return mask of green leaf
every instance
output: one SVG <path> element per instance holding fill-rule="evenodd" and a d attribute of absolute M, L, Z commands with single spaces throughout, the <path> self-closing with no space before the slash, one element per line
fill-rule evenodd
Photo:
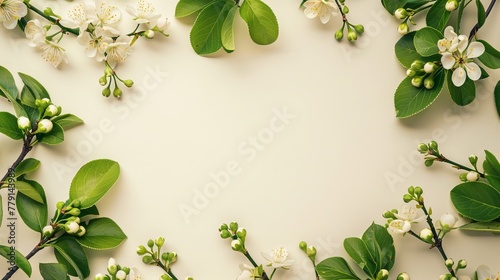
<path fill-rule="evenodd" d="M 114 248 L 121 244 L 127 237 L 118 225 L 112 220 L 108 218 L 97 218 L 89 221 L 88 225 L 85 226 L 86 232 L 83 236 L 76 240 L 84 247 L 95 250 L 105 250 Z"/>
<path fill-rule="evenodd" d="M 477 41 L 482 43 L 485 47 L 485 52 L 480 56 L 478 58 L 483 64 L 489 68 L 493 69 L 497 69 L 500 68 L 500 52 L 484 40 L 477 40 Z"/>
<path fill-rule="evenodd" d="M 416 50 L 414 44 L 414 38 L 416 33 L 415 31 L 407 34 L 401 37 L 398 41 L 395 46 L 395 53 L 397 58 L 401 65 L 402 65 L 406 68 L 410 68 L 412 63 L 416 60 L 425 60 Z"/>
<path fill-rule="evenodd" d="M 404 7 L 408 0 L 382 0 L 382 4 L 387 11 L 392 15 L 394 15 L 394 12 L 399 8 Z"/>
<path fill-rule="evenodd" d="M 29 183 L 30 182 L 18 180 L 15 183 L 16 190 L 29 198 L 39 203 L 44 203 L 44 200 L 39 192 L 36 188 Z"/>
<path fill-rule="evenodd" d="M 459 229 L 464 230 L 472 231 L 485 232 L 500 233 L 500 222 L 498 221 L 492 221 L 490 222 L 475 222 L 463 225 L 459 227 Z"/>
<path fill-rule="evenodd" d="M 426 16 L 426 21 L 427 25 L 436 29 L 440 31 L 443 31 L 444 29 L 448 24 L 449 19 L 451 14 L 451 12 L 447 11 L 445 7 L 448 0 L 437 0 L 432 6 L 429 10 Z M 435 45 L 437 46 L 437 41 L 435 41 Z"/>
<path fill-rule="evenodd" d="M 277 20 L 275 15 L 270 7 L 266 4 L 260 0 L 245 0 L 242 4 L 240 8 L 240 15 L 248 25 L 251 38 L 256 43 L 262 45 L 268 45 L 276 41 L 278 37 L 279 32 L 279 28 Z"/>
<path fill-rule="evenodd" d="M 34 181 L 28 181 L 29 185 L 30 185 L 37 191 L 39 195 L 42 199 L 42 203 L 37 202 L 25 195 L 19 192 L 17 193 L 16 202 L 17 209 L 19 214 L 26 225 L 31 229 L 37 232 L 42 233 L 42 229 L 47 225 L 48 215 L 48 210 L 47 206 L 45 193 L 43 188 L 38 182 Z"/>
<path fill-rule="evenodd" d="M 0 256 L 4 257 L 9 263 L 14 260 L 11 259 L 13 253 L 15 254 L 14 261 L 17 266 L 30 277 L 32 272 L 32 268 L 31 265 L 24 255 L 23 256 L 20 252 L 16 250 L 12 251 L 11 247 L 2 245 L 0 245 Z"/>
<path fill-rule="evenodd" d="M 2 91 L 7 98 L 11 103 L 17 116 L 17 117 L 24 116 L 28 117 L 28 115 L 24 108 L 18 101 L 19 100 L 12 96 L 7 92 L 1 87 L 0 86 L 0 91 Z"/>
<path fill-rule="evenodd" d="M 443 34 L 439 31 L 431 27 L 425 27 L 415 32 L 414 43 L 416 51 L 422 56 L 426 57 L 434 55 L 439 54 L 438 41 L 443 38 Z"/>
<path fill-rule="evenodd" d="M 322 280 L 348 280 L 352 279 L 356 280 L 360 280 L 360 279 L 351 268 L 347 262 L 341 257 L 331 257 L 324 260 L 317 264 L 316 269 L 319 275 Z"/>
<path fill-rule="evenodd" d="M 214 2 L 216 0 L 180 0 L 176 6 L 175 13 L 175 17 L 178 18 L 186 17 L 187 16 L 196 13 L 200 11 L 208 5 Z"/>
<path fill-rule="evenodd" d="M 345 249 L 348 254 L 357 264 L 365 273 L 375 279 L 377 272 L 378 274 L 376 259 L 375 261 L 374 257 L 368 249 L 366 243 L 362 239 L 355 237 L 349 237 L 344 240 L 343 244 Z"/>
<path fill-rule="evenodd" d="M 26 174 L 34 171 L 39 168 L 40 164 L 40 161 L 36 159 L 32 158 L 28 158 L 26 159 L 25 159 L 16 167 L 14 172 L 16 177 L 19 177 Z"/>
<path fill-rule="evenodd" d="M 81 201 L 81 209 L 89 208 L 102 198 L 109 190 L 119 177 L 119 166 L 117 162 L 106 159 L 101 159 L 92 161 L 82 166 L 73 179 L 70 188 L 69 197 L 71 201 L 77 199 Z"/>
<path fill-rule="evenodd" d="M 18 92 L 16 84 L 12 74 L 5 68 L 1 66 L 0 67 L 0 88 L 1 88 L 0 92 L 0 96 L 7 97 L 6 94 L 11 96 L 13 99 L 17 98 Z"/>
<path fill-rule="evenodd" d="M 237 9 L 237 6 L 233 6 L 230 10 L 222 26 L 221 36 L 222 44 L 222 45 L 226 52 L 231 52 L 235 50 L 234 35 L 234 20 Z"/>
<path fill-rule="evenodd" d="M 92 215 L 96 216 L 99 215 L 99 212 L 96 206 L 94 205 L 90 207 L 85 209 L 81 209 L 79 217 L 81 218 L 87 216 Z"/>
<path fill-rule="evenodd" d="M 197 17 L 190 34 L 190 39 L 192 47 L 197 54 L 204 55 L 213 53 L 219 50 L 222 46 L 221 34 L 222 30 L 222 26 L 227 16 L 229 11 L 235 4 L 224 0 L 216 0 L 202 10 Z"/>
<path fill-rule="evenodd" d="M 493 187 L 487 184 L 480 182 L 467 182 L 457 185 L 450 193 L 451 199 L 454 206 L 459 213 L 465 217 L 476 221 L 487 222 L 500 217 L 500 193 Z"/>
<path fill-rule="evenodd" d="M 385 227 L 373 223 L 363 234 L 362 238 L 371 254 L 375 258 L 377 265 L 377 272 L 381 269 L 386 269 L 389 271 L 391 270 L 394 264 L 395 260 L 395 248 L 393 244 L 393 239 Z"/>
<path fill-rule="evenodd" d="M 500 80 L 499 80 L 496 85 L 494 89 L 494 96 L 495 104 L 498 116 L 500 116 Z"/>
<path fill-rule="evenodd" d="M 65 131 L 71 128 L 84 123 L 80 118 L 72 114 L 64 114 L 56 117 L 52 119 L 52 122 L 57 124 L 62 127 Z"/>
<path fill-rule="evenodd" d="M 485 153 L 486 155 L 485 160 L 483 163 L 483 167 L 485 174 L 485 176 L 488 181 L 491 185 L 493 187 L 499 192 L 500 192 L 500 164 L 495 156 L 490 152 L 486 150 L 485 149 Z"/>
<path fill-rule="evenodd" d="M 439 95 L 443 88 L 444 84 L 444 74 L 442 71 L 434 76 L 435 86 L 429 90 L 424 87 L 418 88 L 414 87 L 411 82 L 411 77 L 406 78 L 401 82 L 396 91 L 394 99 L 397 118 L 404 118 L 412 116 L 422 111 L 432 104 Z"/>
<path fill-rule="evenodd" d="M 64 131 L 62 127 L 58 124 L 57 123 L 53 123 L 53 127 L 51 131 L 42 135 L 39 139 L 39 142 L 42 143 L 49 145 L 57 145 L 63 142 L 64 142 Z"/>
<path fill-rule="evenodd" d="M 4 134 L 12 139 L 17 140 L 22 139 L 24 136 L 23 132 L 20 130 L 17 124 L 17 117 L 8 112 L 0 112 L 0 133 Z"/>
<path fill-rule="evenodd" d="M 482 3 L 481 4 L 481 0 L 476 0 L 477 12 L 478 24 L 478 28 L 481 28 L 485 22 L 486 20 L 486 14 L 485 9 Z"/>
<path fill-rule="evenodd" d="M 464 84 L 462 86 L 458 87 L 455 86 L 452 81 L 452 71 L 446 71 L 447 86 L 452 99 L 457 105 L 464 106 L 469 104 L 475 99 L 476 93 L 476 89 L 474 81 L 467 77 Z"/>
<path fill-rule="evenodd" d="M 58 262 L 66 266 L 69 275 L 78 277 L 82 280 L 88 277 L 90 273 L 87 256 L 81 245 L 72 237 L 61 237 L 52 245 L 54 248 L 54 254 Z"/>
<path fill-rule="evenodd" d="M 404 7 L 404 8 L 417 9 L 426 4 L 435 0 L 408 0 L 407 4 Z"/>
<path fill-rule="evenodd" d="M 36 97 L 35 97 L 27 86 L 23 86 L 21 93 L 20 100 L 21 98 L 21 103 L 30 107 L 35 107 L 36 105 L 35 106 Z"/>
<path fill-rule="evenodd" d="M 44 280 L 52 280 L 56 279 L 61 280 L 65 279 L 68 280 L 70 279 L 68 275 L 67 274 L 68 271 L 65 265 L 58 263 L 40 263 L 39 266 L 40 273 Z"/>
<path fill-rule="evenodd" d="M 50 97 L 47 91 L 37 80 L 30 76 L 23 73 L 18 73 L 21 79 L 25 85 L 36 99 L 41 99 L 46 98 L 50 99 Z"/>

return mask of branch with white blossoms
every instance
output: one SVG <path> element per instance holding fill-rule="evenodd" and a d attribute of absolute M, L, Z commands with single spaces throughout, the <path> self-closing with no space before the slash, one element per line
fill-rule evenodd
<path fill-rule="evenodd" d="M 473 1 L 463 0 L 437 0 L 433 1 L 383 0 L 382 3 L 387 11 L 401 21 L 397 30 L 404 36 L 396 43 L 395 49 L 397 59 L 406 69 L 407 76 L 399 85 L 394 96 L 395 109 L 398 118 L 404 118 L 412 116 L 421 112 L 434 102 L 446 85 L 452 99 L 457 105 L 464 106 L 470 104 L 476 97 L 476 82 L 489 77 L 485 68 L 496 69 L 500 68 L 500 52 L 487 42 L 478 38 L 478 33 L 480 29 L 486 22 L 497 0 L 491 1 L 486 9 L 480 0 L 475 0 L 477 22 L 467 35 L 460 33 L 466 9 L 470 9 Z M 427 11 L 425 18 L 426 26 L 414 32 L 410 32 L 409 23 L 415 25 L 414 16 Z M 500 99 L 500 80 L 494 90 L 495 97 Z M 457 17 L 456 24 L 452 26 L 455 21 L 449 21 L 454 13 Z M 500 116 L 500 103 L 496 102 L 497 111 Z"/>
<path fill-rule="evenodd" d="M 364 34 L 364 26 L 360 24 L 354 24 L 350 23 L 347 17 L 349 10 L 348 6 L 345 4 L 345 0 L 302 0 L 300 7 L 304 7 L 304 13 L 306 17 L 311 19 L 315 18 L 319 18 L 322 23 L 325 24 L 329 22 L 331 18 L 336 17 L 339 13 L 342 20 L 342 27 L 335 32 L 334 36 L 336 40 L 343 40 L 345 29 L 347 32 L 347 38 L 350 42 L 354 42 L 358 39 L 358 35 Z"/>
<path fill-rule="evenodd" d="M 68 58 L 62 42 L 68 35 L 76 36 L 77 42 L 84 48 L 84 52 L 87 57 L 92 58 L 104 65 L 104 75 L 99 79 L 99 83 L 106 88 L 101 93 L 108 98 L 111 94 L 118 98 L 123 93 L 119 86 L 119 82 L 128 87 L 133 87 L 133 81 L 129 79 L 121 79 L 116 72 L 116 68 L 119 63 L 123 63 L 132 52 L 132 45 L 140 38 L 152 39 L 156 33 L 167 36 L 166 30 L 169 25 L 168 19 L 156 12 L 152 4 L 143 0 L 139 0 L 136 6 L 128 5 L 126 11 L 132 17 L 135 27 L 131 32 L 123 33 L 118 30 L 118 24 L 121 18 L 121 10 L 103 0 L 97 0 L 90 2 L 81 2 L 75 5 L 66 18 L 57 14 L 49 7 L 42 10 L 33 5 L 32 1 L 10 0 L 0 2 L 0 20 L 6 29 L 14 29 L 17 25 L 25 34 L 29 45 L 41 51 L 42 58 L 57 68 L 62 62 L 68 63 Z"/>
<path fill-rule="evenodd" d="M 124 266 L 119 265 L 113 257 L 108 260 L 107 272 L 110 274 L 104 274 L 98 273 L 100 274 L 95 275 L 94 280 L 141 280 L 142 278 L 139 272 L 136 268 L 131 268 Z"/>

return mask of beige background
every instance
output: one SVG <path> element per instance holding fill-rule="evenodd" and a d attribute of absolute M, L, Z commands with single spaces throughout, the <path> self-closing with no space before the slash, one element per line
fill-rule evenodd
<path fill-rule="evenodd" d="M 80 116 L 86 124 L 67 132 L 65 143 L 55 147 L 37 146 L 30 156 L 42 160 L 42 167 L 32 176 L 46 188 L 51 214 L 57 201 L 65 200 L 71 179 L 81 165 L 96 158 L 110 158 L 121 163 L 121 177 L 107 196 L 98 204 L 101 214 L 116 220 L 129 238 L 115 250 L 89 253 L 92 275 L 106 270 L 107 258 L 114 256 L 120 264 L 139 267 L 145 279 L 159 279 L 161 269 L 143 265 L 135 252 L 136 246 L 158 236 L 166 237 L 166 249 L 178 252 L 179 258 L 172 271 L 181 279 L 189 275 L 199 279 L 235 279 L 239 273 L 238 263 L 247 263 L 243 256 L 232 251 L 227 241 L 220 238 L 217 230 L 220 224 L 236 220 L 248 230 L 247 246 L 258 263 L 266 262 L 259 253 L 281 245 L 289 249 L 289 257 L 297 262 L 289 272 L 279 271 L 274 279 L 315 279 L 310 263 L 298 248 L 299 241 L 304 240 L 318 248 L 318 260 L 335 255 L 346 256 L 341 244 L 344 238 L 361 235 L 372 222 L 383 224 L 382 211 L 402 206 L 402 196 L 409 185 L 422 185 L 427 203 L 433 208 L 436 218 L 446 212 L 455 213 L 449 201 L 449 191 L 458 181 L 458 173 L 444 164 L 427 169 L 415 149 L 417 143 L 437 139 L 445 155 L 465 163 L 470 152 L 484 159 L 483 148 L 499 155 L 500 124 L 494 108 L 492 90 L 500 75 L 498 71 L 490 71 L 491 78 L 478 83 L 478 100 L 463 109 L 454 105 L 446 92 L 425 112 L 411 119 L 396 120 L 393 106 L 393 92 L 406 73 L 394 58 L 393 47 L 399 36 L 396 31 L 398 22 L 387 14 L 378 1 L 348 1 L 351 21 L 365 24 L 366 32 L 356 44 L 335 41 L 332 34 L 342 25 L 338 18 L 326 25 L 306 18 L 298 7 L 300 1 L 267 1 L 277 15 L 280 25 L 280 37 L 274 45 L 258 46 L 252 43 L 242 19 L 237 21 L 236 51 L 231 54 L 219 53 L 210 57 L 198 57 L 190 47 L 189 36 L 192 19 L 174 20 L 175 0 L 154 1 L 157 10 L 171 19 L 170 37 L 138 42 L 131 57 L 118 68 L 121 77 L 134 79 L 136 87 L 124 93 L 122 100 L 101 97 L 98 79 L 102 74 L 102 65 L 83 55 L 83 49 L 72 39 L 63 40 L 71 63 L 56 69 L 44 62 L 19 31 L 0 30 L 0 63 L 13 72 L 27 73 L 40 80 L 63 110 Z M 410 237 L 396 239 L 397 259 L 393 277 L 401 271 L 408 271 L 414 279 L 436 279 L 445 271 L 438 252 Z M 457 232 L 450 235 L 444 246 L 451 258 L 469 260 L 469 274 L 482 262 L 499 271 L 496 255 L 498 240 L 490 235 L 473 235 Z M 34 246 L 38 236 L 19 221 L 17 235 L 18 249 L 25 254 Z M 1 136 L 2 171 L 16 158 L 20 145 Z M 497 17 L 488 20 L 481 36 L 495 46 L 500 47 L 500 37 L 491 34 L 500 21 Z M 39 279 L 37 263 L 54 261 L 49 248 L 33 257 L 34 279 Z M 213 174 L 232 171 L 225 188 L 213 188 Z M 62 1 L 45 1 L 56 10 L 67 10 L 73 3 Z M 469 30 L 474 20 L 471 13 L 464 29 Z M 0 243 L 5 244 L 6 230 L 0 231 Z M 121 8 L 135 1 L 116 1 Z M 191 214 L 182 214 L 180 208 L 192 210 Z M 19 271 L 14 279 L 26 279 Z M 123 14 L 123 24 L 127 25 L 128 14 Z M 0 262 L 0 270 L 6 269 L 6 263 Z M 0 108 L 10 109 L 3 101 Z"/>

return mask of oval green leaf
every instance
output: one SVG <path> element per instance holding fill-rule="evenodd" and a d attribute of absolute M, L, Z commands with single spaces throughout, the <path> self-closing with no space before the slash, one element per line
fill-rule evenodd
<path fill-rule="evenodd" d="M 15 187 L 18 192 L 39 203 L 44 203 L 44 200 L 39 192 L 39 190 L 28 181 L 23 181 L 19 180 L 15 182 Z"/>
<path fill-rule="evenodd" d="M 349 237 L 344 240 L 343 244 L 345 249 L 348 254 L 357 264 L 365 273 L 373 278 L 375 278 L 378 272 L 377 267 L 378 265 L 374 257 L 368 249 L 366 243 L 362 239 L 355 237 Z"/>
<path fill-rule="evenodd" d="M 95 250 L 102 250 L 111 249 L 116 247 L 122 243 L 127 237 L 118 225 L 114 221 L 109 218 L 97 218 L 89 221 L 88 225 L 85 226 L 87 232 L 82 236 L 76 240 L 84 247 Z"/>
<path fill-rule="evenodd" d="M 32 272 L 32 268 L 31 265 L 26 257 L 16 250 L 14 250 L 15 258 L 15 262 L 18 267 L 30 277 Z M 12 252 L 11 247 L 2 245 L 0 245 L 0 256 L 4 257 L 7 261 L 11 261 L 10 257 L 11 257 Z"/>
<path fill-rule="evenodd" d="M 430 27 L 425 27 L 417 31 L 416 31 L 414 39 L 414 45 L 416 50 L 421 56 L 426 57 L 434 55 L 439 54 L 438 41 L 443 38 L 443 34 L 439 31 L 434 28 Z"/>
<path fill-rule="evenodd" d="M 76 116 L 72 114 L 64 114 L 56 117 L 52 119 L 52 122 L 57 124 L 62 127 L 64 131 L 65 131 L 76 126 L 84 123 L 83 120 Z"/>
<path fill-rule="evenodd" d="M 394 97 L 394 101 L 396 112 L 396 117 L 401 118 L 406 118 L 414 115 L 422 111 L 432 104 L 439 95 L 443 88 L 444 84 L 444 74 L 442 71 L 434 76 L 435 86 L 430 90 L 423 87 L 417 88 L 412 85 L 410 77 L 405 78 L 400 84 L 397 89 Z"/>
<path fill-rule="evenodd" d="M 32 158 L 28 158 L 24 160 L 16 167 L 14 172 L 16 177 L 19 177 L 26 174 L 34 171 L 39 168 L 40 165 L 40 161 L 36 159 Z"/>
<path fill-rule="evenodd" d="M 180 18 L 185 17 L 198 12 L 208 5 L 214 2 L 216 0 L 181 0 L 177 3 L 175 11 L 175 16 L 176 18 Z"/>
<path fill-rule="evenodd" d="M 106 159 L 101 159 L 92 161 L 84 165 L 77 173 L 73 179 L 70 188 L 69 197 L 71 201 L 77 199 L 81 201 L 81 208 L 84 209 L 91 207 L 106 194 L 119 177 L 119 164 L 114 161 Z"/>
<path fill-rule="evenodd" d="M 465 217 L 482 222 L 488 222 L 500 217 L 500 194 L 496 189 L 489 185 L 481 182 L 467 182 L 456 186 L 450 193 L 451 199 L 454 206 L 459 213 Z"/>
<path fill-rule="evenodd" d="M 30 91 L 33 96 L 37 99 L 41 99 L 46 98 L 50 99 L 49 93 L 47 91 L 37 80 L 30 76 L 26 74 L 22 73 L 18 73 L 21 79 L 24 84 Z"/>
<path fill-rule="evenodd" d="M 54 254 L 58 262 L 66 266 L 69 275 L 78 277 L 82 280 L 86 278 L 90 275 L 90 270 L 89 268 L 87 255 L 81 245 L 72 237 L 62 237 L 57 239 L 55 243 L 50 245 L 54 247 Z"/>
<path fill-rule="evenodd" d="M 394 15 L 394 13 L 397 9 L 405 6 L 406 2 L 408 2 L 408 0 L 382 0 L 382 4 L 384 7 L 389 13 L 389 14 Z"/>
<path fill-rule="evenodd" d="M 499 80 L 496 85 L 494 89 L 494 97 L 496 110 L 499 117 L 500 117 L 500 80 Z"/>
<path fill-rule="evenodd" d="M 17 124 L 17 117 L 8 112 L 0 112 L 0 133 L 4 134 L 12 139 L 17 140 L 22 139 L 24 136 L 23 132 L 20 130 Z"/>
<path fill-rule="evenodd" d="M 472 231 L 485 232 L 489 232 L 499 234 L 500 232 L 500 222 L 496 221 L 493 221 L 489 222 L 476 222 L 463 225 L 458 228 L 462 230 Z"/>
<path fill-rule="evenodd" d="M 476 89 L 474 81 L 467 77 L 464 84 L 462 86 L 458 87 L 455 86 L 452 81 L 452 74 L 451 70 L 446 72 L 447 85 L 450 95 L 452 99 L 456 104 L 460 106 L 464 106 L 469 104 L 475 99 L 476 95 Z"/>
<path fill-rule="evenodd" d="M 235 50 L 234 35 L 234 20 L 237 9 L 237 6 L 233 6 L 230 10 L 223 24 L 221 34 L 222 45 L 226 52 L 231 52 Z"/>
<path fill-rule="evenodd" d="M 485 160 L 483 163 L 483 167 L 485 175 L 486 178 L 493 188 L 495 188 L 499 193 L 500 191 L 500 164 L 495 156 L 490 152 L 486 150 L 485 149 L 485 153 L 486 155 Z"/>
<path fill-rule="evenodd" d="M 316 270 L 321 279 L 326 280 L 334 280 L 338 279 L 353 280 L 360 280 L 360 279 L 351 268 L 344 258 L 340 257 L 331 257 L 324 260 L 317 264 Z"/>
<path fill-rule="evenodd" d="M 443 31 L 447 25 L 451 14 L 451 12 L 447 11 L 445 7 L 448 0 L 437 0 L 432 6 L 426 16 L 426 21 L 427 25 L 436 29 L 440 31 Z M 437 44 L 437 41 L 434 42 Z"/>
<path fill-rule="evenodd" d="M 17 193 L 16 202 L 17 209 L 19 214 L 26 225 L 31 229 L 37 232 L 42 233 L 42 229 L 47 225 L 48 217 L 48 212 L 45 193 L 43 188 L 38 182 L 34 181 L 27 181 L 28 184 L 34 188 L 42 199 L 41 203 L 36 201 L 20 192 Z"/>
<path fill-rule="evenodd" d="M 56 279 L 61 280 L 65 280 L 63 279 L 69 280 L 69 276 L 67 274 L 67 269 L 65 265 L 58 263 L 40 263 L 39 266 L 40 273 L 44 280 L 52 280 Z"/>
<path fill-rule="evenodd" d="M 374 223 L 363 233 L 362 239 L 365 243 L 370 253 L 374 258 L 377 264 L 376 272 L 382 269 L 391 270 L 394 264 L 395 260 L 395 249 L 392 236 L 390 235 L 385 227 Z"/>
<path fill-rule="evenodd" d="M 477 40 L 477 41 L 482 43 L 485 47 L 485 52 L 480 56 L 478 58 L 485 66 L 492 69 L 496 69 L 500 68 L 500 52 L 484 40 Z"/>
<path fill-rule="evenodd" d="M 262 45 L 267 45 L 272 43 L 276 41 L 278 37 L 279 32 L 279 28 L 277 20 L 275 15 L 270 7 L 266 4 L 260 0 L 245 0 L 240 8 L 240 15 L 248 25 L 251 38 L 256 43 Z"/>
<path fill-rule="evenodd" d="M 10 71 L 5 68 L 1 66 L 0 67 L 0 96 L 7 97 L 6 93 L 9 95 L 13 98 L 17 98 L 18 92 L 13 76 Z"/>

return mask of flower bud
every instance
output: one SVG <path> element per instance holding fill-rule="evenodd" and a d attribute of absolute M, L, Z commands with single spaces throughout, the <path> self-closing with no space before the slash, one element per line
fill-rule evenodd
<path fill-rule="evenodd" d="M 231 248 L 235 251 L 243 251 L 243 244 L 241 240 L 237 239 L 233 240 L 232 240 L 231 244 Z"/>
<path fill-rule="evenodd" d="M 396 218 L 393 212 L 391 211 L 385 211 L 382 215 L 384 218 L 389 219 L 396 219 Z"/>
<path fill-rule="evenodd" d="M 438 149 L 438 145 L 436 141 L 431 141 L 431 143 L 430 141 L 428 145 L 429 147 L 430 148 L 434 150 L 437 150 Z"/>
<path fill-rule="evenodd" d="M 427 159 L 424 161 L 424 165 L 427 167 L 429 167 L 433 165 L 435 159 Z"/>
<path fill-rule="evenodd" d="M 400 273 L 397 277 L 396 280 L 410 280 L 410 276 L 405 272 L 402 272 L 404 273 Z"/>
<path fill-rule="evenodd" d="M 458 4 L 459 5 L 457 0 L 448 0 L 445 6 L 445 9 L 450 12 L 456 10 L 458 8 Z"/>
<path fill-rule="evenodd" d="M 411 64 L 410 69 L 412 69 L 416 71 L 420 71 L 423 70 L 424 66 L 424 62 L 420 60 L 416 60 Z"/>
<path fill-rule="evenodd" d="M 160 276 L 160 279 L 163 280 L 172 280 L 172 279 L 168 274 L 164 274 Z"/>
<path fill-rule="evenodd" d="M 411 186 L 407 189 L 408 194 L 413 195 L 414 195 L 415 189 L 415 187 Z"/>
<path fill-rule="evenodd" d="M 122 270 L 128 275 L 130 272 L 130 268 L 126 267 L 122 267 L 121 270 Z"/>
<path fill-rule="evenodd" d="M 71 210 L 66 212 L 66 213 L 70 215 L 75 216 L 75 217 L 80 215 L 81 211 L 79 208 L 72 208 Z"/>
<path fill-rule="evenodd" d="M 147 251 L 147 250 L 143 245 L 139 245 L 136 250 L 136 253 L 139 255 L 143 255 L 148 252 Z"/>
<path fill-rule="evenodd" d="M 399 19 L 404 19 L 408 17 L 408 13 L 407 13 L 406 9 L 402 8 L 398 8 L 394 13 L 394 16 Z"/>
<path fill-rule="evenodd" d="M 109 97 L 111 95 L 111 91 L 109 87 L 107 87 L 103 89 L 102 94 L 104 97 Z"/>
<path fill-rule="evenodd" d="M 317 249 L 313 246 L 308 246 L 306 250 L 306 255 L 313 260 L 316 256 L 317 253 Z"/>
<path fill-rule="evenodd" d="M 224 223 L 225 224 L 223 224 L 219 227 L 219 231 L 226 230 L 230 229 L 229 228 L 228 225 Z"/>
<path fill-rule="evenodd" d="M 186 277 L 185 280 L 194 280 L 194 278 L 192 277 Z"/>
<path fill-rule="evenodd" d="M 428 228 L 423 228 L 425 229 L 422 229 L 419 235 L 420 239 L 427 243 L 432 244 L 433 242 L 433 235 L 432 231 Z"/>
<path fill-rule="evenodd" d="M 344 34 L 343 32 L 343 28 L 341 29 L 340 29 L 336 31 L 334 36 L 336 40 L 340 40 L 342 39 Z"/>
<path fill-rule="evenodd" d="M 167 260 L 171 263 L 173 263 L 177 261 L 177 253 L 173 252 L 169 252 L 167 258 Z"/>
<path fill-rule="evenodd" d="M 77 222 L 73 221 L 71 222 L 69 222 L 64 225 L 65 229 L 65 231 L 69 234 L 73 234 L 77 233 L 80 228 L 79 224 Z"/>
<path fill-rule="evenodd" d="M 445 265 L 446 267 L 451 268 L 453 267 L 454 263 L 453 259 L 449 258 L 447 260 L 446 258 Z"/>
<path fill-rule="evenodd" d="M 150 248 L 153 248 L 154 244 L 154 241 L 151 239 L 150 238 L 147 242 L 147 246 Z"/>
<path fill-rule="evenodd" d="M 237 237 L 240 238 L 244 243 L 247 233 L 247 232 L 245 228 L 238 228 L 237 232 L 236 233 Z"/>
<path fill-rule="evenodd" d="M 107 79 L 106 75 L 103 76 L 99 78 L 99 83 L 101 86 L 105 86 L 107 83 Z"/>
<path fill-rule="evenodd" d="M 434 87 L 435 83 L 433 78 L 431 77 L 429 77 L 424 79 L 424 87 L 427 89 L 432 89 Z"/>
<path fill-rule="evenodd" d="M 423 82 L 423 77 L 421 76 L 416 76 L 412 78 L 411 82 L 414 87 L 420 88 L 422 86 Z"/>
<path fill-rule="evenodd" d="M 305 241 L 301 241 L 299 244 L 299 248 L 303 251 L 306 252 L 307 247 L 307 243 Z"/>
<path fill-rule="evenodd" d="M 441 216 L 440 222 L 443 230 L 447 230 L 447 231 L 451 230 L 454 226 L 457 220 L 453 215 L 446 213 Z"/>
<path fill-rule="evenodd" d="M 114 258 L 110 258 L 108 261 L 107 271 L 112 275 L 114 275 L 116 274 L 118 270 L 116 260 Z"/>
<path fill-rule="evenodd" d="M 79 229 L 77 233 L 77 236 L 82 237 L 86 232 L 86 231 L 85 227 L 84 227 L 80 225 Z"/>
<path fill-rule="evenodd" d="M 377 273 L 376 280 L 387 280 L 389 276 L 389 272 L 385 269 L 382 269 Z"/>
<path fill-rule="evenodd" d="M 238 223 L 236 222 L 232 222 L 229 224 L 229 228 L 232 232 L 236 232 L 238 228 Z"/>
<path fill-rule="evenodd" d="M 422 143 L 421 142 L 418 146 L 417 150 L 422 154 L 424 154 L 428 152 L 428 146 L 426 144 Z"/>
<path fill-rule="evenodd" d="M 405 22 L 401 23 L 398 27 L 398 33 L 400 33 L 402 35 L 406 35 L 409 31 L 409 27 L 407 23 Z"/>
<path fill-rule="evenodd" d="M 457 269 L 462 269 L 467 267 L 467 261 L 463 259 L 459 260 L 459 261 L 457 265 Z"/>
<path fill-rule="evenodd" d="M 162 237 L 158 237 L 155 241 L 155 245 L 159 248 L 163 246 L 165 242 L 165 239 Z"/>
<path fill-rule="evenodd" d="M 423 193 L 423 189 L 420 187 L 418 186 L 414 188 L 414 194 L 418 197 L 422 195 Z"/>
<path fill-rule="evenodd" d="M 122 93 L 123 93 L 121 89 L 117 87 L 115 87 L 113 91 L 113 96 L 117 98 L 121 97 Z"/>
<path fill-rule="evenodd" d="M 105 280 L 105 277 L 100 273 L 94 276 L 94 280 Z"/>
<path fill-rule="evenodd" d="M 463 182 L 467 182 L 467 174 L 469 173 L 462 173 L 460 174 L 459 175 L 459 179 Z"/>
<path fill-rule="evenodd" d="M 153 39 L 155 35 L 155 32 L 152 30 L 146 30 L 148 31 L 144 31 L 144 34 L 143 32 L 145 38 L 149 39 Z"/>
<path fill-rule="evenodd" d="M 58 203 L 57 201 L 56 208 L 59 212 L 60 211 L 62 210 L 65 204 L 63 201 L 59 201 Z"/>
<path fill-rule="evenodd" d="M 425 62 L 424 68 L 423 68 L 426 73 L 432 73 L 439 68 L 438 67 L 434 62 L 427 62 L 426 64 Z"/>
<path fill-rule="evenodd" d="M 56 116 L 59 112 L 59 109 L 54 105 L 52 104 L 48 106 L 45 110 L 45 116 L 50 117 Z"/>
<path fill-rule="evenodd" d="M 353 42 L 357 40 L 358 36 L 354 29 L 350 29 L 348 30 L 347 39 L 351 42 Z"/>
<path fill-rule="evenodd" d="M 34 133 L 47 133 L 51 131 L 53 127 L 53 122 L 48 119 L 43 119 L 38 122 L 38 127 L 36 132 Z"/>
<path fill-rule="evenodd" d="M 146 264 L 150 264 L 153 260 L 152 256 L 150 255 L 144 255 L 142 258 L 142 262 Z"/>
<path fill-rule="evenodd" d="M 51 236 L 54 230 L 54 228 L 50 225 L 45 226 L 42 230 L 42 233 L 44 237 L 48 237 Z"/>
<path fill-rule="evenodd" d="M 364 26 L 360 24 L 356 25 L 354 25 L 354 28 L 357 33 L 360 34 L 364 33 Z"/>
<path fill-rule="evenodd" d="M 24 131 L 31 129 L 31 124 L 30 120 L 26 117 L 24 116 L 22 116 L 17 119 L 18 128 Z"/>
<path fill-rule="evenodd" d="M 466 177 L 467 181 L 477 181 L 480 177 L 480 176 L 477 172 L 473 171 L 471 171 L 467 173 Z"/>
<path fill-rule="evenodd" d="M 344 14 L 348 14 L 349 12 L 349 8 L 347 6 L 343 6 L 342 11 Z"/>
<path fill-rule="evenodd" d="M 52 9 L 49 7 L 48 7 L 44 9 L 43 14 L 46 16 L 51 17 L 55 17 L 59 19 L 61 19 L 61 16 L 58 15 L 54 13 Z"/>
<path fill-rule="evenodd" d="M 123 80 L 123 84 L 127 87 L 130 88 L 132 87 L 134 83 L 133 80 L 127 79 L 128 80 Z"/>
<path fill-rule="evenodd" d="M 233 235 L 226 229 L 224 229 L 220 231 L 220 234 L 221 238 L 225 239 L 230 237 Z"/>
<path fill-rule="evenodd" d="M 413 197 L 411 195 L 407 194 L 406 194 L 404 195 L 403 196 L 403 200 L 406 204 L 407 203 L 413 200 Z"/>
<path fill-rule="evenodd" d="M 124 272 L 126 271 L 120 270 L 118 271 L 117 271 L 116 275 L 116 279 L 119 280 L 125 280 L 127 276 L 128 275 Z"/>
<path fill-rule="evenodd" d="M 406 74 L 408 77 L 414 77 L 417 73 L 415 70 L 411 69 L 407 69 Z"/>

